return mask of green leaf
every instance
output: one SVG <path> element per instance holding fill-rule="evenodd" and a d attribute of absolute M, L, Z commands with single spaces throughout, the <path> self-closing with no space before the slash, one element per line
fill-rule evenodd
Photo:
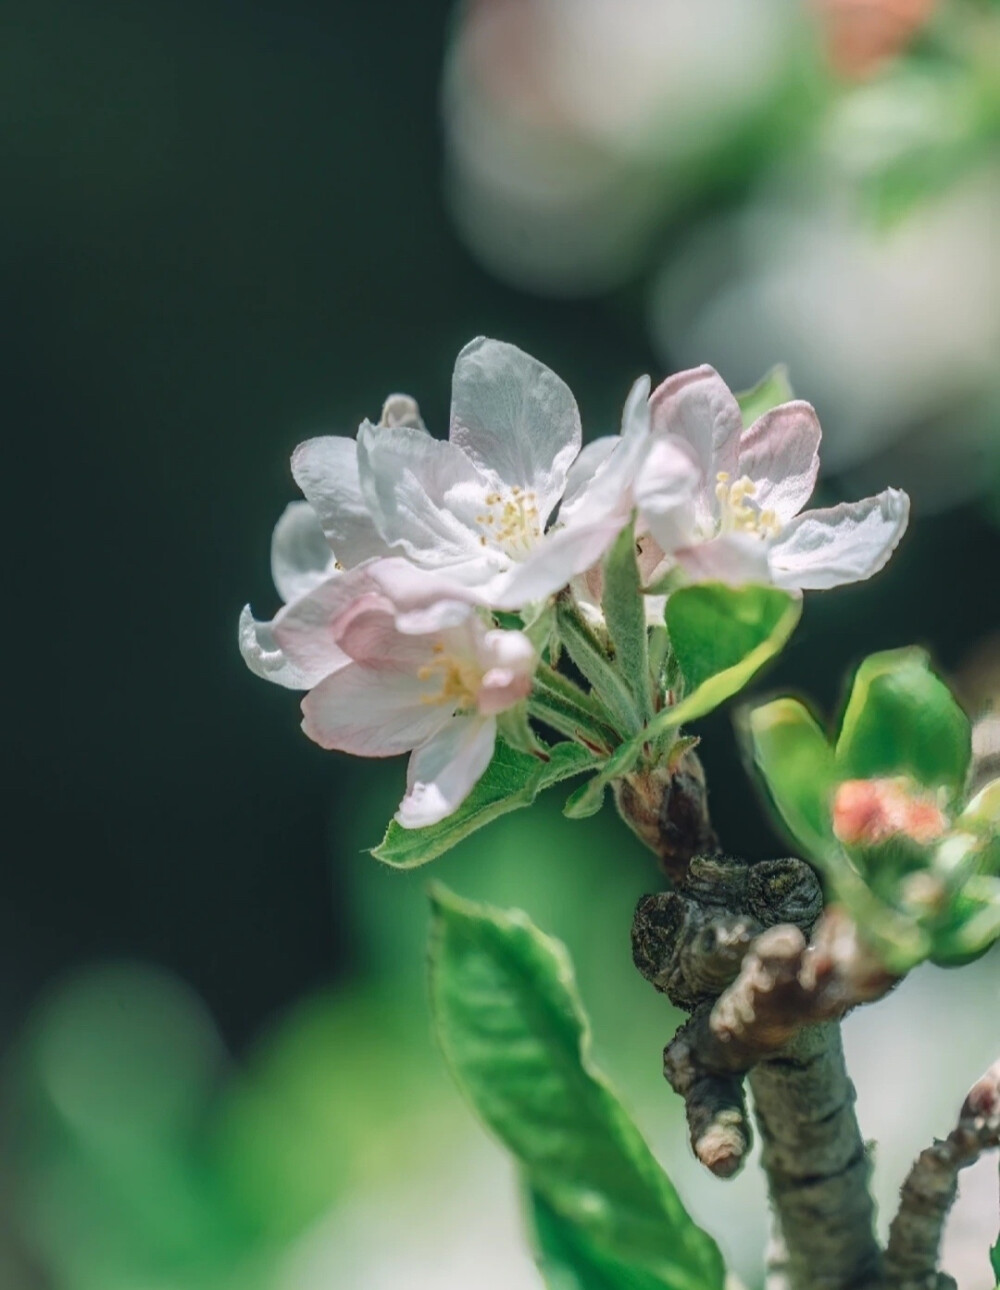
<path fill-rule="evenodd" d="M 991 1252 L 991 1260 L 994 1273 L 997 1279 L 997 1290 L 1000 1290 L 1000 1236 L 998 1236 L 997 1244 L 993 1248 Z"/>
<path fill-rule="evenodd" d="M 835 750 L 841 778 L 870 778 L 882 775 L 908 774 L 925 786 L 936 788 L 943 785 L 956 794 L 963 788 L 971 756 L 971 727 L 967 717 L 947 687 L 931 670 L 926 652 L 915 647 L 870 655 L 857 670 Z"/>
<path fill-rule="evenodd" d="M 640 709 L 625 679 L 613 664 L 592 630 L 583 618 L 578 608 L 570 600 L 558 599 L 557 604 L 557 624 L 560 637 L 574 663 L 593 688 L 594 693 L 607 709 L 618 731 L 625 735 L 636 734 L 641 725 Z"/>
<path fill-rule="evenodd" d="M 432 1008 L 439 1041 L 457 1082 L 482 1119 L 519 1160 L 529 1186 L 560 1223 L 559 1230 L 607 1263 L 635 1269 L 637 1290 L 721 1290 L 725 1274 L 717 1246 L 687 1215 L 672 1185 L 603 1077 L 594 1070 L 589 1057 L 589 1035 L 565 947 L 540 933 L 520 910 L 505 912 L 466 902 L 436 887 L 430 963 Z M 578 1280 L 577 1284 L 595 1290 L 600 1282 Z"/>
<path fill-rule="evenodd" d="M 801 615 L 801 598 L 776 588 L 756 585 L 735 588 L 719 583 L 705 583 L 679 589 L 667 600 L 666 621 L 673 653 L 684 680 L 685 696 L 678 705 L 663 710 L 648 726 L 651 738 L 705 715 L 744 687 L 758 670 L 785 645 Z"/>
<path fill-rule="evenodd" d="M 567 801 L 563 812 L 568 818 L 582 819 L 596 814 L 603 805 L 607 786 L 614 778 L 624 776 L 635 766 L 641 756 L 644 746 L 644 738 L 640 736 L 620 746 L 603 762 L 597 774 L 573 793 Z"/>
<path fill-rule="evenodd" d="M 747 428 L 762 415 L 776 407 L 793 399 L 794 395 L 790 383 L 787 369 L 782 363 L 774 367 L 755 385 L 750 389 L 735 395 L 743 417 L 743 427 Z"/>
<path fill-rule="evenodd" d="M 549 1290 L 670 1290 L 661 1278 L 630 1265 L 610 1260 L 592 1247 L 581 1233 L 551 1208 L 539 1194 L 533 1194 L 530 1198 L 532 1224 L 534 1229 L 537 1263 Z"/>
<path fill-rule="evenodd" d="M 491 763 L 468 797 L 454 813 L 437 824 L 415 829 L 405 829 L 394 821 L 390 823 L 382 843 L 371 851 L 375 858 L 396 868 L 409 869 L 425 864 L 448 850 L 477 829 L 506 813 L 530 805 L 541 790 L 597 765 L 594 755 L 580 745 L 567 742 L 557 744 L 549 749 L 547 762 L 518 751 L 499 740 Z"/>
<path fill-rule="evenodd" d="M 803 705 L 795 699 L 780 698 L 751 710 L 745 720 L 745 729 L 750 741 L 753 759 L 775 808 L 788 830 L 809 857 L 822 864 L 835 841 L 832 829 L 831 804 L 836 777 L 833 751 L 823 730 Z"/>
<path fill-rule="evenodd" d="M 615 651 L 615 663 L 626 682 L 642 717 L 649 718 L 653 713 L 645 604 L 636 557 L 634 526 L 631 522 L 611 546 L 603 562 L 603 583 L 602 606 L 609 635 Z"/>

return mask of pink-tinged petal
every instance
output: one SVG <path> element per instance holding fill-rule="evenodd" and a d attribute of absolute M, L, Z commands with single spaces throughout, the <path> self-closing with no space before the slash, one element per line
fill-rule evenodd
<path fill-rule="evenodd" d="M 427 685 L 411 674 L 370 668 L 353 662 L 323 680 L 302 701 L 303 729 L 307 736 L 322 747 L 370 757 L 386 757 L 409 751 L 429 739 L 451 720 L 451 713 L 445 705 L 428 702 Z"/>
<path fill-rule="evenodd" d="M 323 531 L 341 564 L 346 568 L 352 568 L 366 560 L 387 554 L 390 549 L 378 531 L 361 492 L 356 443 L 353 439 L 336 436 L 322 436 L 305 441 L 296 448 L 292 457 L 292 475 L 319 518 Z"/>
<path fill-rule="evenodd" d="M 347 572 L 335 574 L 302 597 L 283 608 L 273 620 L 273 634 L 278 646 L 295 665 L 311 675 L 323 676 L 333 668 L 327 666 L 328 660 L 340 658 L 344 652 L 338 644 L 336 626 L 339 618 L 361 599 L 379 594 L 379 588 L 369 577 L 364 566 Z"/>
<path fill-rule="evenodd" d="M 475 585 L 493 574 L 493 569 L 479 570 L 476 578 L 469 581 L 474 585 L 467 585 L 465 577 L 467 571 L 465 566 L 451 566 L 443 573 L 423 569 L 403 559 L 393 558 L 373 562 L 365 567 L 372 583 L 392 601 L 397 610 L 397 625 L 402 632 L 413 633 L 436 631 L 463 621 L 468 616 L 471 606 L 485 604 L 480 588 Z"/>
<path fill-rule="evenodd" d="M 909 513 L 909 499 L 905 491 L 889 488 L 876 496 L 857 502 L 803 513 L 789 523 L 775 540 L 770 549 L 770 567 L 774 584 L 788 589 L 819 590 L 867 579 L 885 565 L 906 529 Z"/>
<path fill-rule="evenodd" d="M 526 635 L 518 631 L 494 630 L 485 633 L 478 652 L 480 665 L 485 668 L 477 698 L 477 707 L 480 713 L 487 715 L 499 713 L 526 698 L 531 691 L 534 672 L 538 662 L 537 653 Z"/>
<path fill-rule="evenodd" d="M 613 444 L 613 451 L 603 454 L 603 459 L 597 462 L 597 453 L 593 454 L 595 467 L 589 481 L 584 482 L 577 476 L 573 494 L 565 498 L 559 512 L 560 523 L 568 525 L 597 523 L 617 515 L 625 522 L 634 505 L 633 493 L 637 475 L 650 437 L 649 378 L 644 375 L 634 383 L 624 407 L 621 434 Z M 589 450 L 584 448 L 583 457 Z"/>
<path fill-rule="evenodd" d="M 432 642 L 427 637 L 401 633 L 398 628 L 396 607 L 379 593 L 361 597 L 338 616 L 331 626 L 337 644 L 351 659 L 375 671 L 405 672 L 414 675 L 432 658 Z"/>
<path fill-rule="evenodd" d="M 676 551 L 673 556 L 690 580 L 695 582 L 718 581 L 737 586 L 753 583 L 766 583 L 770 581 L 766 542 L 755 536 L 730 532 L 692 547 Z"/>
<path fill-rule="evenodd" d="M 733 473 L 736 468 L 739 442 L 742 431 L 742 417 L 737 401 L 718 373 L 710 366 L 705 365 L 668 377 L 652 394 L 650 404 L 653 435 L 668 434 L 684 438 L 693 448 L 703 475 L 704 489 L 699 502 L 707 515 L 718 517 L 717 499 L 714 492 L 717 474 L 723 472 Z"/>
<path fill-rule="evenodd" d="M 514 610 L 544 600 L 568 584 L 573 577 L 586 571 L 602 557 L 623 527 L 625 518 L 617 518 L 591 525 L 576 525 L 550 530 L 529 552 L 526 559 L 492 580 L 482 589 L 485 600 L 493 608 Z"/>
<path fill-rule="evenodd" d="M 635 499 L 643 523 L 662 552 L 670 552 L 691 545 L 697 538 L 697 501 L 703 485 L 703 477 L 698 459 L 687 441 L 671 435 L 664 435 L 653 440 L 643 459 L 635 487 Z"/>
<path fill-rule="evenodd" d="M 512 345 L 481 337 L 466 345 L 457 358 L 453 379 L 450 438 L 485 474 L 492 475 L 509 487 L 517 486 L 536 495 L 540 518 L 543 525 L 562 495 L 570 466 L 580 451 L 582 436 L 578 407 L 568 386 L 546 366 Z"/>
<path fill-rule="evenodd" d="M 760 510 L 772 510 L 779 522 L 786 523 L 798 513 L 812 494 L 819 468 L 820 426 L 814 410 L 807 402 L 794 401 L 779 406 L 764 414 L 743 433 L 740 443 L 736 477 L 749 477 L 756 486 L 752 498 Z"/>
<path fill-rule="evenodd" d="M 271 567 L 274 583 L 283 601 L 290 602 L 307 593 L 335 571 L 337 562 L 323 531 L 316 513 L 308 502 L 293 502 L 287 506 L 274 529 L 271 547 Z"/>
<path fill-rule="evenodd" d="M 491 485 L 461 449 L 412 427 L 373 426 L 366 421 L 358 433 L 358 462 L 364 498 L 386 543 L 401 549 L 413 561 L 431 568 L 440 568 L 489 556 L 482 542 L 483 530 L 476 517 L 485 513 L 485 499 Z"/>
<path fill-rule="evenodd" d="M 287 657 L 275 638 L 272 624 L 254 620 L 249 606 L 245 606 L 240 616 L 238 634 L 240 652 L 249 669 L 257 676 L 292 690 L 307 690 L 332 672 L 345 665 L 350 660 L 333 644 L 314 666 L 303 666 Z"/>
<path fill-rule="evenodd" d="M 406 829 L 434 824 L 452 814 L 465 799 L 490 763 L 495 745 L 496 725 L 494 719 L 471 715 L 455 718 L 411 755 L 407 775 L 407 791 L 395 818 Z"/>

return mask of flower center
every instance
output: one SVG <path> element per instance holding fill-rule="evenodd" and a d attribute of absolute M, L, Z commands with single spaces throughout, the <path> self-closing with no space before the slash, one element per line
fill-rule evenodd
<path fill-rule="evenodd" d="M 536 492 L 515 485 L 508 493 L 493 492 L 486 495 L 484 512 L 476 516 L 476 520 L 483 530 L 479 540 L 482 546 L 494 545 L 514 558 L 525 555 L 542 535 Z"/>
<path fill-rule="evenodd" d="M 720 505 L 721 517 L 720 532 L 743 532 L 766 538 L 776 537 L 781 528 L 773 509 L 759 510 L 755 504 L 749 500 L 756 491 L 756 484 L 745 475 L 731 484 L 729 473 L 723 470 L 717 473 L 715 493 Z"/>
<path fill-rule="evenodd" d="M 438 678 L 441 686 L 438 691 L 421 696 L 421 703 L 435 705 L 447 703 L 457 709 L 475 708 L 482 679 L 479 669 L 469 661 L 448 654 L 443 643 L 438 641 L 433 646 L 434 659 L 418 668 L 417 679 L 423 682 Z"/>

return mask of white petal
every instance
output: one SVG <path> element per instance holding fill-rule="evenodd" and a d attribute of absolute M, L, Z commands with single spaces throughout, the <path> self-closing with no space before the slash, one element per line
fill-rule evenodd
<path fill-rule="evenodd" d="M 619 435 L 604 436 L 585 444 L 569 469 L 560 509 L 561 516 L 565 517 L 567 510 L 572 508 L 579 494 L 590 486 L 597 471 L 621 442 Z"/>
<path fill-rule="evenodd" d="M 807 402 L 794 401 L 779 406 L 766 413 L 743 433 L 740 443 L 736 477 L 749 477 L 756 485 L 752 500 L 762 510 L 772 510 L 782 524 L 792 519 L 807 502 L 814 488 L 819 466 L 820 426 L 814 410 Z"/>
<path fill-rule="evenodd" d="M 308 502 L 293 502 L 287 506 L 274 529 L 271 547 L 271 567 L 274 583 L 283 601 L 289 602 L 305 594 L 335 571 L 337 561 L 324 534 L 316 512 Z"/>
<path fill-rule="evenodd" d="M 470 565 L 449 566 L 442 572 L 424 569 L 404 559 L 396 557 L 380 560 L 365 566 L 367 575 L 373 585 L 382 591 L 396 606 L 399 630 L 412 633 L 435 630 L 464 620 L 470 612 L 470 606 L 485 603 L 481 591 L 476 585 L 495 573 L 495 566 L 480 564 L 475 570 L 475 576 L 466 580 Z"/>
<path fill-rule="evenodd" d="M 458 356 L 453 377 L 450 437 L 484 472 L 493 474 L 509 487 L 518 486 L 535 493 L 542 524 L 547 520 L 564 490 L 568 471 L 581 447 L 582 435 L 578 408 L 569 387 L 546 366 L 512 345 L 480 337 L 468 344 Z"/>
<path fill-rule="evenodd" d="M 489 765 L 495 745 L 496 727 L 494 719 L 475 716 L 456 717 L 437 734 L 413 752 L 409 761 L 406 794 L 396 815 L 397 820 L 405 829 L 435 824 L 453 813 L 464 800 Z"/>
<path fill-rule="evenodd" d="M 676 551 L 673 556 L 690 579 L 695 582 L 720 581 L 736 586 L 752 583 L 766 583 L 771 581 L 768 565 L 768 551 L 766 542 L 755 536 L 736 533 L 728 533 L 689 548 Z"/>
<path fill-rule="evenodd" d="M 703 477 L 697 457 L 687 441 L 671 435 L 664 435 L 653 439 L 642 461 L 635 487 L 635 500 L 644 524 L 662 551 L 667 553 L 692 544 L 697 536 L 697 500 L 703 486 Z"/>
<path fill-rule="evenodd" d="M 323 436 L 305 441 L 296 448 L 292 457 L 292 474 L 306 498 L 318 515 L 322 528 L 338 559 L 345 568 L 351 568 L 367 559 L 387 554 L 388 548 L 376 527 L 361 493 L 357 456 L 357 445 L 353 439 L 336 436 Z"/>
<path fill-rule="evenodd" d="M 385 540 L 400 547 L 411 559 L 433 568 L 480 559 L 485 554 L 476 517 L 484 512 L 489 483 L 465 454 L 453 444 L 434 439 L 428 432 L 409 427 L 374 426 L 366 421 L 358 434 L 358 462 L 365 499 Z"/>
<path fill-rule="evenodd" d="M 718 504 L 714 492 L 717 473 L 724 472 L 733 473 L 736 467 L 739 441 L 742 431 L 742 416 L 735 398 L 720 376 L 712 367 L 706 365 L 670 376 L 651 394 L 650 405 L 653 433 L 676 435 L 686 440 L 694 450 L 703 474 L 704 489 L 699 503 L 706 514 L 718 518 Z"/>
<path fill-rule="evenodd" d="M 483 594 L 489 606 L 500 609 L 517 609 L 544 600 L 568 584 L 573 577 L 586 571 L 602 557 L 621 529 L 625 520 L 617 518 L 591 525 L 578 524 L 555 529 L 544 535 L 522 563 L 513 566 L 508 572 L 500 574 L 483 587 Z"/>
<path fill-rule="evenodd" d="M 446 706 L 425 702 L 425 688 L 416 677 L 406 673 L 377 670 L 352 662 L 319 683 L 302 701 L 303 729 L 307 736 L 324 748 L 344 751 L 363 756 L 384 757 L 408 751 L 423 743 L 452 719 Z"/>
<path fill-rule="evenodd" d="M 805 512 L 789 523 L 771 546 L 770 565 L 775 586 L 796 589 L 825 589 L 869 578 L 884 566 L 906 529 L 909 512 L 909 499 L 905 492 L 890 488 L 874 497 L 828 509 Z"/>
<path fill-rule="evenodd" d="M 564 500 L 559 513 L 560 522 L 565 524 L 594 523 L 617 515 L 626 520 L 634 504 L 633 494 L 637 473 L 649 440 L 650 428 L 649 396 L 650 380 L 645 375 L 634 383 L 624 407 L 621 436 L 614 443 L 614 448 L 596 467 L 589 482 L 578 484 L 573 495 Z"/>
<path fill-rule="evenodd" d="M 250 607 L 246 606 L 240 614 L 238 634 L 240 652 L 249 669 L 257 676 L 293 690 L 308 690 L 321 679 L 349 661 L 341 651 L 331 648 L 317 667 L 304 667 L 288 659 L 275 639 L 271 624 L 254 620 Z"/>

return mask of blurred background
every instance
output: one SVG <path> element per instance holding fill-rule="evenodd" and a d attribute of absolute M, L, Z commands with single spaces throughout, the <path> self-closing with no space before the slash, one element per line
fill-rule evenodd
<path fill-rule="evenodd" d="M 430 426 L 445 434 L 453 355 L 479 332 L 514 341 L 555 368 L 577 393 L 588 437 L 613 432 L 631 380 L 709 361 L 738 389 L 781 360 L 825 426 L 823 502 L 895 484 L 913 492 L 916 519 L 892 566 L 873 582 L 809 599 L 797 637 L 756 689 L 793 688 L 834 709 L 845 672 L 869 650 L 923 641 L 995 742 L 1000 706 L 1000 6 L 989 0 L 475 0 L 465 5 L 245 0 L 6 0 L 0 55 L 0 237 L 11 558 L 8 690 L 13 721 L 0 938 L 0 1288 L 39 1290 L 537 1290 L 510 1168 L 453 1092 L 429 1036 L 422 982 L 426 875 L 385 872 L 368 856 L 400 796 L 403 763 L 361 763 L 320 751 L 300 734 L 295 696 L 252 678 L 236 653 L 236 615 L 248 599 L 262 617 L 278 606 L 268 575 L 269 530 L 294 491 L 287 457 L 308 434 L 349 433 L 395 389 L 414 393 Z M 654 865 L 609 812 L 583 825 L 562 820 L 559 799 L 496 824 L 434 867 L 460 893 L 522 906 L 572 948 L 600 1055 L 688 1200 L 751 1287 L 759 1281 L 766 1209 L 755 1169 L 725 1186 L 697 1173 L 659 1059 L 676 1019 L 629 965 L 628 928 L 636 896 L 658 885 Z M 864 1133 L 879 1138 L 875 1178 L 884 1216 L 911 1157 L 950 1124 L 969 1083 L 1000 1049 L 1000 958 L 994 953 L 959 975 L 923 968 L 887 1003 L 847 1023 Z M 721 712 L 700 724 L 717 825 L 726 845 L 754 857 L 779 852 Z M 995 1163 L 970 1173 L 948 1235 L 949 1264 L 965 1290 L 984 1290 L 997 1213 Z"/>

